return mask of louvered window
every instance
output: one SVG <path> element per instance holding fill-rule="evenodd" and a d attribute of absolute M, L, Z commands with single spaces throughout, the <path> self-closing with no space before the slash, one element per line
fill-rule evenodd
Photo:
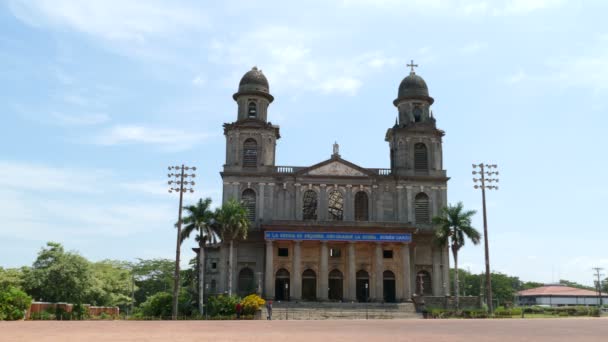
<path fill-rule="evenodd" d="M 303 196 L 303 220 L 317 220 L 317 193 L 312 190 L 307 190 Z"/>
<path fill-rule="evenodd" d="M 250 167 L 254 168 L 257 167 L 257 142 L 253 139 L 250 138 L 245 141 L 243 147 L 243 167 Z"/>
<path fill-rule="evenodd" d="M 367 194 L 363 191 L 360 191 L 356 193 L 355 198 L 355 220 L 358 221 L 366 221 L 369 219 L 368 216 L 368 198 Z"/>
<path fill-rule="evenodd" d="M 429 199 L 427 195 L 423 193 L 419 193 L 415 198 L 415 216 L 416 224 L 426 224 L 430 223 Z"/>
<path fill-rule="evenodd" d="M 243 205 L 247 211 L 247 216 L 250 221 L 255 221 L 256 215 L 256 196 L 255 192 L 251 189 L 247 189 L 243 191 L 241 199 L 243 203 Z"/>
<path fill-rule="evenodd" d="M 343 195 L 339 191 L 335 190 L 330 193 L 329 198 L 328 204 L 329 220 L 343 221 L 343 206 L 344 202 Z"/>
<path fill-rule="evenodd" d="M 256 118 L 257 116 L 257 106 L 255 102 L 249 102 L 248 109 L 248 117 L 251 118 Z"/>
<path fill-rule="evenodd" d="M 414 166 L 415 172 L 427 172 L 428 170 L 428 157 L 426 145 L 422 143 L 417 143 L 414 147 Z"/>

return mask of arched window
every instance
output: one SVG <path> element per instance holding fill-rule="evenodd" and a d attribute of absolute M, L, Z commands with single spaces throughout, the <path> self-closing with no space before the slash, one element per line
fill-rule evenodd
<path fill-rule="evenodd" d="M 252 101 L 253 102 L 249 102 L 248 107 L 248 117 L 251 118 L 256 118 L 257 116 L 257 105 L 256 103 Z"/>
<path fill-rule="evenodd" d="M 254 139 L 248 138 L 250 139 L 245 140 L 243 147 L 243 167 L 253 167 L 253 168 L 257 167 L 257 143 Z"/>
<path fill-rule="evenodd" d="M 429 197 L 424 193 L 418 193 L 415 198 L 415 224 L 426 224 L 430 223 L 429 199 Z"/>
<path fill-rule="evenodd" d="M 242 269 L 239 273 L 238 278 L 238 293 L 242 295 L 246 295 L 251 293 L 255 291 L 254 277 L 254 273 L 252 269 L 248 267 Z"/>
<path fill-rule="evenodd" d="M 317 220 L 317 193 L 312 190 L 307 190 L 303 196 L 303 220 Z"/>
<path fill-rule="evenodd" d="M 330 193 L 329 198 L 328 204 L 329 220 L 343 221 L 343 206 L 344 202 L 343 195 L 339 191 L 335 190 Z"/>
<path fill-rule="evenodd" d="M 355 220 L 358 221 L 367 221 L 369 220 L 368 213 L 368 198 L 367 194 L 363 191 L 360 191 L 356 193 L 355 198 Z"/>
<path fill-rule="evenodd" d="M 255 192 L 251 189 L 247 189 L 243 191 L 241 198 L 243 205 L 247 211 L 247 216 L 250 221 L 255 221 L 256 215 L 256 196 Z"/>
<path fill-rule="evenodd" d="M 424 295 L 432 295 L 433 291 L 432 290 L 432 280 L 430 275 L 429 272 L 423 270 L 418 272 L 417 271 L 416 280 L 416 293 L 419 295 L 423 294 Z"/>
<path fill-rule="evenodd" d="M 414 147 L 414 168 L 415 172 L 427 172 L 428 170 L 428 159 L 427 148 L 425 144 L 421 143 L 417 143 Z"/>

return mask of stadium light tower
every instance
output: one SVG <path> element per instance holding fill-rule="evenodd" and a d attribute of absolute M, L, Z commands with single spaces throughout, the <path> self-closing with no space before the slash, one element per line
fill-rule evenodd
<path fill-rule="evenodd" d="M 195 176 L 196 167 L 190 167 L 182 164 L 181 166 L 169 166 L 168 168 L 169 172 L 167 176 L 171 180 L 167 181 L 169 186 L 168 193 L 179 192 L 179 206 L 177 228 L 177 235 L 176 258 L 174 280 L 173 298 L 172 307 L 172 319 L 176 321 L 178 313 L 178 302 L 180 279 L 180 258 L 181 240 L 180 242 L 182 218 L 183 194 L 188 191 L 192 193 L 194 192 L 193 186 L 195 185 L 195 181 L 188 181 L 188 178 L 194 178 Z M 191 174 L 186 173 L 191 170 L 193 170 Z"/>
<path fill-rule="evenodd" d="M 479 175 L 480 178 L 473 178 L 475 189 L 481 189 L 482 194 L 484 234 L 485 256 L 486 284 L 486 298 L 489 314 L 493 314 L 493 302 L 491 282 L 491 276 L 489 258 L 489 253 L 488 234 L 487 225 L 486 202 L 485 190 L 498 190 L 498 185 L 492 185 L 492 183 L 498 183 L 500 179 L 496 178 L 499 174 L 496 164 L 485 164 L 481 163 L 479 164 L 472 164 L 473 169 L 472 174 L 474 175 Z M 486 176 L 491 177 L 496 177 L 494 178 L 486 178 Z M 480 171 L 476 171 L 478 167 Z M 486 171 L 487 168 L 491 171 Z M 489 182 L 489 185 L 485 184 Z M 490 170 L 494 169 L 494 171 Z"/>

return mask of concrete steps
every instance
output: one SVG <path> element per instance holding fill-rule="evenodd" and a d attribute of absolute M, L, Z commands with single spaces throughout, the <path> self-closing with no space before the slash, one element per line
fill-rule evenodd
<path fill-rule="evenodd" d="M 416 319 L 421 318 L 421 315 L 415 312 L 415 308 L 413 303 L 370 303 L 348 303 L 314 302 L 273 302 L 273 320 L 315 320 L 338 319 Z M 264 307 L 262 314 L 263 319 L 268 315 Z"/>

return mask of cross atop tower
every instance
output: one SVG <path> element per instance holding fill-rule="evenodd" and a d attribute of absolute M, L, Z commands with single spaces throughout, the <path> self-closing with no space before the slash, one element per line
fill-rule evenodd
<path fill-rule="evenodd" d="M 419 65 L 418 64 L 414 64 L 414 62 L 415 61 L 411 60 L 411 63 L 406 65 L 407 67 L 411 67 L 411 73 L 415 73 L 414 67 L 419 67 Z"/>

